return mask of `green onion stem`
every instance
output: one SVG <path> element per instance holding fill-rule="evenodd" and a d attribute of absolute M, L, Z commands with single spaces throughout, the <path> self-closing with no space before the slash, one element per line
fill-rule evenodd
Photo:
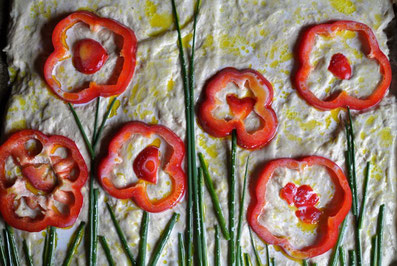
<path fill-rule="evenodd" d="M 247 181 L 248 167 L 249 159 L 249 155 L 246 161 L 244 178 L 243 185 L 243 189 L 241 198 L 240 202 L 239 211 L 239 215 L 237 231 L 236 242 L 237 255 L 238 257 L 242 254 L 240 254 L 241 250 L 241 238 L 242 224 L 242 220 L 244 209 L 244 204 L 246 191 Z"/>
<path fill-rule="evenodd" d="M 186 253 L 184 245 L 183 237 L 182 233 L 178 233 L 178 248 L 179 246 L 178 259 L 179 257 L 178 264 L 180 266 L 185 266 L 186 264 L 186 260 L 185 255 Z"/>
<path fill-rule="evenodd" d="M 198 204 L 199 202 L 200 216 L 201 237 L 202 251 L 202 257 L 203 265 L 206 266 L 208 265 L 207 256 L 207 251 L 206 230 L 205 223 L 204 208 L 204 204 L 203 200 L 204 194 L 204 187 L 203 172 L 202 168 L 199 168 L 199 181 L 198 185 L 199 191 L 198 190 L 199 199 Z"/>
<path fill-rule="evenodd" d="M 9 238 L 11 245 L 11 250 L 12 254 L 13 262 L 16 266 L 19 266 L 20 264 L 20 260 L 17 247 L 13 229 L 10 225 L 6 224 L 5 223 L 6 228 Z"/>
<path fill-rule="evenodd" d="M 48 246 L 46 264 L 47 266 L 51 266 L 53 263 L 53 256 L 55 252 L 56 242 L 56 231 L 55 227 L 51 226 L 50 225 L 48 241 Z"/>
<path fill-rule="evenodd" d="M 250 227 L 248 227 L 249 229 L 250 239 L 252 248 L 254 251 L 256 263 L 257 266 L 261 266 L 262 265 L 258 250 L 257 250 L 255 242 L 253 238 L 252 231 Z"/>
<path fill-rule="evenodd" d="M 81 242 L 83 235 L 84 231 L 85 223 L 86 222 L 82 221 L 74 233 L 72 237 L 72 240 L 69 245 L 67 250 L 66 257 L 63 263 L 63 266 L 69 266 L 73 257 L 77 252 L 77 250 Z"/>
<path fill-rule="evenodd" d="M 329 265 L 331 266 L 335 266 L 337 264 L 337 260 L 339 251 L 339 247 L 340 247 L 343 240 L 346 229 L 347 225 L 346 227 L 347 221 L 347 217 L 345 217 L 344 221 L 343 221 L 341 226 L 340 229 L 337 242 L 334 248 L 334 250 L 331 257 Z"/>
<path fill-rule="evenodd" d="M 126 253 L 127 257 L 128 257 L 130 262 L 132 265 L 136 265 L 136 262 L 129 247 L 128 243 L 125 236 L 121 229 L 119 224 L 112 209 L 109 204 L 109 203 L 106 202 L 106 205 L 109 212 L 111 216 L 112 221 L 114 225 L 119 238 L 121 242 L 123 248 Z"/>
<path fill-rule="evenodd" d="M 366 166 L 364 183 L 363 196 L 361 206 L 358 223 L 358 229 L 362 229 L 363 219 L 365 211 L 367 195 L 368 185 L 369 181 L 370 167 L 370 162 L 367 162 Z"/>
<path fill-rule="evenodd" d="M 355 250 L 349 250 L 349 266 L 355 266 L 356 264 L 356 254 Z"/>
<path fill-rule="evenodd" d="M 115 97 L 110 104 L 110 105 L 107 111 L 106 112 L 101 124 L 99 128 L 95 137 L 95 139 L 92 145 L 93 150 L 95 150 L 96 145 L 97 145 L 99 140 L 102 133 L 107 120 L 109 117 L 111 111 L 117 99 L 117 97 Z"/>
<path fill-rule="evenodd" d="M 345 250 L 344 252 L 343 246 L 339 246 L 339 258 L 340 266 L 344 266 L 346 263 L 345 258 L 346 254 L 345 256 Z"/>
<path fill-rule="evenodd" d="M 381 266 L 382 264 L 382 251 L 383 241 L 384 223 L 384 218 L 385 206 L 383 203 L 379 208 L 378 220 L 377 229 L 377 253 L 376 251 L 377 257 L 377 266 Z"/>
<path fill-rule="evenodd" d="M 68 103 L 68 105 L 72 113 L 76 123 L 83 137 L 85 143 L 89 152 L 91 159 L 95 158 L 95 155 L 94 150 L 87 136 L 79 118 L 72 104 Z"/>
<path fill-rule="evenodd" d="M 219 199 L 214 187 L 213 182 L 209 173 L 208 167 L 206 162 L 202 153 L 198 154 L 200 161 L 200 165 L 203 170 L 205 182 L 213 204 L 215 213 L 221 230 L 225 239 L 229 241 L 230 237 L 229 232 L 227 228 L 226 221 L 223 214 Z"/>
<path fill-rule="evenodd" d="M 29 248 L 25 239 L 23 239 L 23 252 L 24 250 L 26 264 L 29 266 L 33 266 L 33 262 L 30 254 Z"/>
<path fill-rule="evenodd" d="M 154 266 L 156 265 L 165 246 L 169 238 L 174 226 L 176 222 L 179 217 L 179 214 L 175 213 L 174 213 L 171 218 L 163 232 L 153 251 L 153 253 L 150 261 L 148 265 L 150 266 Z"/>
<path fill-rule="evenodd" d="M 304 258 L 302 261 L 302 265 L 304 266 L 308 266 L 308 264 L 306 260 Z"/>
<path fill-rule="evenodd" d="M 236 132 L 234 129 L 232 132 L 232 140 L 230 168 L 229 175 L 230 173 L 229 180 L 229 185 L 230 183 L 229 192 L 229 233 L 230 235 L 228 251 L 229 249 L 229 265 L 234 266 L 236 263 L 235 237 L 235 195 L 236 179 L 235 175 L 236 169 L 236 161 L 237 141 L 237 137 Z"/>
<path fill-rule="evenodd" d="M 101 235 L 101 236 L 98 237 L 102 247 L 105 253 L 105 255 L 107 259 L 109 265 L 112 266 L 116 265 L 111 254 L 111 251 L 107 241 L 105 237 Z"/>
<path fill-rule="evenodd" d="M 220 243 L 220 239 L 219 230 L 217 225 L 215 225 L 215 266 L 220 266 L 221 264 L 221 259 L 220 248 L 221 250 Z"/>
<path fill-rule="evenodd" d="M 142 221 L 140 233 L 139 252 L 137 263 L 138 266 L 144 266 L 146 262 L 147 239 L 148 232 L 149 218 L 149 213 L 145 211 L 143 211 Z"/>

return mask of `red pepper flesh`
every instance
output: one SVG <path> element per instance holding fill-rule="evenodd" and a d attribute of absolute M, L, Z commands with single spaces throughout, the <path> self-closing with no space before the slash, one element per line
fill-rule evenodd
<path fill-rule="evenodd" d="M 150 125 L 140 122 L 129 122 L 114 136 L 109 145 L 108 154 L 101 162 L 99 166 L 98 173 L 99 180 L 103 188 L 112 196 L 121 199 L 126 199 L 130 198 L 142 209 L 149 212 L 160 212 L 174 207 L 182 198 L 185 192 L 186 186 L 186 175 L 182 168 L 182 163 L 185 153 L 185 147 L 183 141 L 174 133 L 169 129 L 164 126 L 158 125 Z M 118 161 L 122 160 L 120 152 L 127 141 L 132 139 L 136 135 L 150 138 L 153 135 L 157 135 L 163 139 L 171 150 L 167 156 L 167 161 L 162 169 L 168 174 L 171 181 L 171 190 L 167 195 L 160 199 L 150 199 L 147 192 L 147 188 L 148 182 L 143 180 L 139 180 L 135 183 L 127 185 L 123 187 L 117 187 L 112 180 L 112 172 Z"/>
<path fill-rule="evenodd" d="M 333 75 L 342 80 L 347 80 L 351 78 L 352 72 L 350 64 L 348 60 L 343 54 L 339 53 L 337 53 L 332 56 L 328 69 Z"/>
<path fill-rule="evenodd" d="M 145 180 L 151 183 L 156 184 L 157 182 L 157 173 L 159 165 L 159 157 L 160 153 L 158 148 L 152 145 L 147 147 L 139 153 L 134 161 L 133 166 L 134 171 L 138 178 Z"/>
<path fill-rule="evenodd" d="M 78 104 L 87 103 L 99 96 L 106 97 L 118 95 L 125 91 L 133 77 L 136 61 L 137 40 L 133 31 L 127 27 L 111 19 L 98 17 L 92 13 L 85 11 L 78 11 L 71 14 L 59 22 L 54 29 L 52 36 L 52 42 L 54 47 L 54 51 L 48 58 L 45 63 L 44 70 L 44 77 L 48 85 L 59 97 L 65 101 Z M 90 82 L 88 88 L 84 88 L 75 92 L 70 92 L 63 89 L 61 83 L 57 80 L 56 73 L 57 65 L 62 61 L 67 59 L 71 56 L 71 52 L 66 41 L 67 35 L 67 31 L 78 22 L 87 24 L 92 31 L 96 32 L 103 28 L 105 28 L 122 38 L 122 46 L 120 50 L 120 56 L 123 60 L 120 73 L 115 84 L 98 84 L 94 81 Z"/>
<path fill-rule="evenodd" d="M 390 85 L 392 76 L 391 67 L 388 59 L 384 53 L 380 49 L 375 36 L 371 29 L 367 25 L 353 21 L 345 21 L 341 20 L 335 22 L 315 25 L 307 30 L 303 36 L 299 47 L 298 60 L 299 67 L 295 76 L 295 85 L 297 90 L 303 99 L 309 104 L 321 110 L 329 110 L 341 107 L 349 107 L 356 110 L 365 110 L 379 103 L 386 94 Z M 365 98 L 358 98 L 348 95 L 347 92 L 342 90 L 338 95 L 327 100 L 321 100 L 311 92 L 307 84 L 307 79 L 314 67 L 310 62 L 310 55 L 315 44 L 316 40 L 316 36 L 321 35 L 329 37 L 333 36 L 338 32 L 343 30 L 354 31 L 362 34 L 363 38 L 368 44 L 369 50 L 367 57 L 378 62 L 382 79 L 377 85 L 372 94 Z"/>
<path fill-rule="evenodd" d="M 88 172 L 85 162 L 74 142 L 63 136 L 47 136 L 36 130 L 23 130 L 14 134 L 4 143 L 0 147 L 0 202 L 0 211 L 5 222 L 18 229 L 33 232 L 41 231 L 49 226 L 62 227 L 71 226 L 76 220 L 83 204 L 83 197 L 81 190 L 87 180 Z M 6 162 L 9 158 L 13 161 L 14 165 L 21 170 L 21 174 L 13 174 L 9 176 Z M 42 148 L 33 154 L 25 147 L 30 140 L 38 141 Z M 67 154 L 61 157 L 56 153 L 59 148 L 65 149 Z M 21 215 L 18 209 L 31 209 Z"/>
<path fill-rule="evenodd" d="M 103 65 L 106 61 L 108 57 L 107 53 L 103 46 L 98 42 L 92 39 L 84 39 L 79 41 L 74 45 L 73 50 L 73 64 L 78 71 L 85 74 L 92 74 L 98 71 Z"/>
<path fill-rule="evenodd" d="M 271 106 L 273 98 L 273 89 L 271 84 L 258 72 L 252 69 L 240 70 L 228 67 L 222 70 L 209 80 L 205 88 L 205 95 L 204 100 L 199 107 L 199 112 L 198 116 L 201 125 L 206 132 L 215 137 L 225 137 L 231 134 L 232 130 L 236 129 L 237 133 L 237 141 L 238 145 L 246 149 L 259 149 L 263 147 L 271 141 L 275 135 L 278 123 L 276 115 Z M 234 83 L 240 88 L 246 87 L 252 92 L 253 96 L 240 99 L 234 94 L 230 94 L 226 96 L 226 101 L 229 106 L 233 116 L 231 119 L 223 119 L 218 118 L 214 115 L 214 111 L 222 101 L 217 98 L 217 94 L 224 89 L 230 83 Z M 261 124 L 259 128 L 249 132 L 246 128 L 244 121 L 251 111 L 254 111 Z"/>
<path fill-rule="evenodd" d="M 290 159 L 276 159 L 266 164 L 260 173 L 255 186 L 252 191 L 252 197 L 247 216 L 248 223 L 261 239 L 270 244 L 278 246 L 290 256 L 299 259 L 303 259 L 317 256 L 326 252 L 334 246 L 338 237 L 338 228 L 350 210 L 352 199 L 351 191 L 347 180 L 342 170 L 333 162 L 323 157 L 317 156 L 309 156 L 298 160 Z M 293 247 L 286 236 L 275 236 L 266 226 L 261 224 L 259 219 L 266 204 L 266 190 L 268 182 L 274 175 L 275 171 L 279 168 L 286 167 L 290 169 L 300 170 L 306 166 L 320 165 L 326 168 L 335 186 L 335 191 L 333 197 L 327 206 L 322 212 L 318 220 L 317 237 L 314 243 L 300 249 Z M 314 210 L 309 210 L 306 214 L 302 208 L 298 215 L 302 215 L 302 219 L 306 219 L 309 215 L 309 219 L 315 219 L 318 213 Z"/>

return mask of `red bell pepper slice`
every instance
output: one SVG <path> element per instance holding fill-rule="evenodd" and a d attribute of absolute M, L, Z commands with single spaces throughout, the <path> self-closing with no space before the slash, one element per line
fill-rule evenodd
<path fill-rule="evenodd" d="M 133 77 L 136 63 L 137 40 L 133 31 L 127 27 L 111 19 L 99 17 L 89 12 L 83 11 L 79 11 L 71 14 L 57 24 L 52 35 L 52 40 L 54 48 L 54 52 L 49 57 L 46 61 L 44 68 L 44 76 L 46 81 L 49 86 L 59 97 L 65 101 L 79 104 L 88 102 L 99 96 L 107 97 L 121 94 L 126 89 Z M 103 28 L 107 29 L 122 37 L 123 40 L 120 55 L 123 59 L 123 63 L 116 84 L 96 84 L 95 81 L 91 81 L 88 88 L 85 88 L 76 92 L 68 92 L 62 89 L 61 83 L 57 80 L 55 72 L 57 66 L 59 62 L 66 59 L 71 56 L 71 52 L 66 42 L 67 34 L 67 30 L 79 22 L 86 23 L 92 31 L 97 31 Z"/>
<path fill-rule="evenodd" d="M 164 126 L 158 125 L 150 125 L 140 122 L 129 122 L 120 130 L 110 142 L 108 150 L 108 154 L 100 163 L 98 172 L 99 180 L 103 188 L 112 196 L 121 199 L 127 199 L 131 198 L 139 207 L 148 212 L 160 212 L 174 207 L 181 199 L 185 193 L 186 183 L 186 176 L 181 166 L 185 155 L 185 149 L 183 141 L 174 133 L 169 129 Z M 149 137 L 154 134 L 157 135 L 163 139 L 172 150 L 167 157 L 167 161 L 164 165 L 163 169 L 170 177 L 172 184 L 171 191 L 164 197 L 160 199 L 151 200 L 147 193 L 147 188 L 148 182 L 145 178 L 139 179 L 136 183 L 128 185 L 124 187 L 116 187 L 112 181 L 112 171 L 117 163 L 117 158 L 121 157 L 120 152 L 125 143 L 136 135 L 140 135 L 145 137 Z"/>
<path fill-rule="evenodd" d="M 36 130 L 23 130 L 12 135 L 0 148 L 0 202 L 0 211 L 4 220 L 13 227 L 23 230 L 33 232 L 41 231 L 49 226 L 62 227 L 71 226 L 77 219 L 83 203 L 83 197 L 81 190 L 88 177 L 88 171 L 83 158 L 74 142 L 63 136 L 47 136 Z M 10 158 L 15 166 L 21 170 L 21 174 L 10 175 L 6 173 L 7 169 L 7 162 Z M 36 152 L 32 153 L 26 146 L 31 140 L 38 143 Z M 58 154 L 58 148 L 64 149 L 64 154 Z M 20 209 L 25 211 L 21 216 Z"/>
<path fill-rule="evenodd" d="M 271 84 L 257 71 L 250 69 L 240 71 L 234 68 L 225 68 L 219 72 L 212 78 L 210 79 L 205 88 L 205 95 L 204 100 L 200 106 L 198 115 L 201 125 L 206 132 L 215 137 L 224 137 L 229 135 L 235 128 L 237 131 L 237 142 L 239 146 L 248 149 L 260 149 L 270 142 L 275 135 L 278 123 L 276 115 L 271 106 L 273 98 L 273 89 Z M 227 95 L 226 100 L 229 106 L 233 116 L 230 120 L 220 119 L 214 115 L 214 111 L 221 102 L 217 97 L 216 94 L 225 88 L 230 83 L 235 83 L 240 89 L 246 85 L 253 95 L 253 97 L 247 97 L 240 99 L 234 94 Z M 251 111 L 254 111 L 261 121 L 261 127 L 251 132 L 247 131 L 244 121 Z"/>
<path fill-rule="evenodd" d="M 298 58 L 299 67 L 295 77 L 295 82 L 296 88 L 302 97 L 311 105 L 322 110 L 329 110 L 341 107 L 349 107 L 356 110 L 362 110 L 367 109 L 379 103 L 387 92 L 391 82 L 392 73 L 389 61 L 385 54 L 380 49 L 375 36 L 371 29 L 366 25 L 358 22 L 341 20 L 332 23 L 318 24 L 308 29 L 304 34 L 301 41 L 299 49 Z M 310 63 L 310 55 L 315 44 L 316 40 L 316 36 L 321 35 L 330 37 L 334 36 L 337 32 L 345 30 L 354 31 L 362 34 L 367 43 L 363 44 L 368 46 L 369 50 L 367 56 L 370 59 L 376 60 L 380 66 L 380 72 L 383 77 L 371 95 L 363 99 L 354 97 L 349 95 L 343 90 L 336 96 L 328 100 L 322 100 L 316 97 L 310 90 L 307 85 L 307 79 L 314 67 Z"/>
<path fill-rule="evenodd" d="M 277 159 L 270 162 L 265 165 L 260 174 L 255 187 L 252 192 L 253 197 L 249 208 L 247 217 L 250 225 L 260 238 L 270 244 L 279 246 L 285 252 L 290 256 L 299 259 L 314 257 L 324 253 L 334 246 L 338 237 L 338 228 L 350 210 L 352 199 L 351 191 L 347 180 L 341 168 L 333 162 L 328 159 L 317 156 L 309 156 L 299 160 L 289 159 Z M 286 167 L 290 169 L 294 169 L 299 170 L 312 165 L 319 165 L 326 168 L 335 186 L 335 191 L 333 197 L 327 206 L 322 212 L 321 217 L 319 218 L 317 231 L 318 233 L 317 238 L 314 243 L 308 246 L 298 249 L 291 245 L 288 239 L 284 236 L 275 236 L 267 229 L 265 225 L 260 224 L 259 218 L 266 203 L 266 186 L 278 168 Z M 300 213 L 296 215 L 303 215 L 303 219 L 308 214 Z"/>

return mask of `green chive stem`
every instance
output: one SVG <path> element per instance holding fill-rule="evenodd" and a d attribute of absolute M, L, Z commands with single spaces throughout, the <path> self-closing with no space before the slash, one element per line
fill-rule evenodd
<path fill-rule="evenodd" d="M 94 150 L 99 140 L 105 125 L 107 120 L 109 117 L 111 111 L 117 99 L 117 97 L 115 97 L 110 104 L 110 105 L 107 111 L 106 112 L 101 124 L 99 128 L 95 137 L 95 139 L 92 145 L 93 150 Z"/>
<path fill-rule="evenodd" d="M 174 213 L 171 218 L 163 232 L 153 251 L 153 254 L 149 263 L 149 266 L 155 266 L 157 263 L 166 244 L 169 238 L 174 226 L 176 222 L 179 217 L 179 214 L 175 213 Z"/>
<path fill-rule="evenodd" d="M 244 265 L 247 266 L 251 266 L 252 264 L 251 259 L 248 253 L 244 253 Z"/>
<path fill-rule="evenodd" d="M 202 153 L 198 153 L 199 158 L 201 167 L 203 170 L 206 186 L 211 197 L 211 198 L 216 216 L 221 230 L 223 235 L 226 240 L 229 240 L 230 238 L 229 232 L 227 228 L 226 221 L 223 214 L 219 199 L 214 187 L 213 182 L 209 173 L 208 167 L 206 162 Z"/>
<path fill-rule="evenodd" d="M 2 265 L 6 266 L 7 265 L 6 254 L 4 249 L 3 242 L 0 236 L 0 258 Z"/>
<path fill-rule="evenodd" d="M 271 264 L 272 266 L 276 266 L 275 259 L 273 256 L 271 259 Z"/>
<path fill-rule="evenodd" d="M 92 233 L 92 240 L 93 240 L 90 251 L 91 259 L 91 265 L 96 265 L 97 261 L 97 257 L 98 229 L 98 197 L 99 191 L 98 189 L 94 189 L 93 207 L 93 213 L 92 218 L 93 216 L 92 230 L 91 235 Z"/>
<path fill-rule="evenodd" d="M 267 261 L 267 265 L 271 265 L 271 261 L 270 257 L 268 244 L 266 242 L 265 246 L 266 252 Z"/>
<path fill-rule="evenodd" d="M 111 251 L 107 241 L 105 237 L 101 235 L 101 236 L 98 237 L 105 254 L 106 257 L 109 265 L 112 266 L 116 265 L 111 254 Z"/>
<path fill-rule="evenodd" d="M 355 266 L 356 264 L 356 254 L 355 250 L 349 250 L 348 255 L 349 253 L 349 266 Z"/>
<path fill-rule="evenodd" d="M 345 249 L 344 251 L 343 246 L 339 246 L 339 258 L 340 266 L 344 266 L 346 264 L 345 257 L 346 256 L 345 253 Z"/>
<path fill-rule="evenodd" d="M 360 215 L 359 213 L 358 228 L 361 229 L 362 229 L 363 219 L 365 211 L 367 195 L 368 185 L 369 181 L 370 167 L 370 162 L 367 162 L 365 172 L 364 187 L 363 192 L 363 196 L 361 206 Z"/>
<path fill-rule="evenodd" d="M 111 216 L 112 221 L 114 225 L 119 238 L 121 242 L 123 248 L 129 260 L 132 265 L 136 265 L 136 262 L 129 247 L 128 243 L 124 234 L 121 229 L 119 224 L 112 209 L 109 204 L 109 203 L 106 202 L 106 205 L 109 212 Z"/>
<path fill-rule="evenodd" d="M 235 175 L 236 169 L 236 161 L 237 141 L 237 137 L 236 132 L 234 129 L 232 132 L 232 140 L 231 155 L 229 179 L 230 184 L 229 191 L 229 232 L 230 236 L 229 243 L 229 265 L 234 266 L 236 263 L 235 237 L 235 195 L 236 179 Z"/>
<path fill-rule="evenodd" d="M 19 266 L 20 264 L 20 260 L 17 247 L 13 229 L 10 225 L 6 224 L 5 224 L 7 232 L 8 232 L 9 238 L 11 245 L 11 250 L 12 254 L 13 262 L 16 266 Z"/>
<path fill-rule="evenodd" d="M 302 261 L 302 265 L 304 266 L 308 266 L 308 264 L 306 260 L 307 259 L 303 259 Z"/>
<path fill-rule="evenodd" d="M 85 223 L 86 222 L 82 221 L 74 233 L 72 237 L 72 240 L 69 245 L 67 250 L 66 257 L 63 263 L 63 266 L 69 266 L 73 257 L 77 252 L 77 250 L 81 242 L 84 232 Z"/>
<path fill-rule="evenodd" d="M 23 239 L 23 252 L 24 250 L 26 264 L 29 266 L 33 266 L 33 262 L 30 254 L 29 248 L 27 244 L 26 239 Z"/>
<path fill-rule="evenodd" d="M 377 227 L 377 266 L 381 266 L 382 264 L 382 253 L 383 241 L 384 223 L 384 218 L 385 206 L 383 203 L 379 208 L 378 220 Z"/>
<path fill-rule="evenodd" d="M 354 131 L 351 114 L 350 109 L 351 108 L 347 107 L 348 119 L 347 133 L 348 145 L 350 156 L 350 171 L 349 176 L 352 180 L 352 185 L 353 203 L 353 214 L 356 218 L 357 219 L 359 213 L 358 209 L 357 190 L 356 172 L 355 159 L 355 152 L 354 135 Z"/>
<path fill-rule="evenodd" d="M 220 266 L 221 264 L 221 259 L 220 248 L 221 250 L 220 243 L 220 239 L 219 230 L 217 225 L 215 225 L 215 266 Z"/>
<path fill-rule="evenodd" d="M 193 180 L 194 202 L 194 217 L 195 221 L 194 222 L 195 238 L 196 242 L 195 246 L 197 254 L 197 262 L 202 266 L 204 262 L 203 259 L 203 254 L 202 233 L 202 228 L 201 226 L 202 224 L 201 220 L 202 218 L 200 214 L 200 208 L 199 183 L 197 178 L 194 174 L 193 176 Z"/>
<path fill-rule="evenodd" d="M 7 262 L 8 263 L 4 265 L 8 265 L 12 266 L 13 264 L 11 245 L 10 241 L 10 237 L 7 230 L 5 229 L 3 229 L 4 238 L 5 244 L 5 250 Z"/>
<path fill-rule="evenodd" d="M 337 242 L 334 248 L 334 250 L 331 257 L 329 265 L 331 266 L 335 266 L 337 264 L 337 260 L 339 251 L 339 247 L 340 247 L 344 237 L 347 226 L 347 217 L 345 217 L 344 221 L 343 221 L 341 226 L 340 229 Z"/>
<path fill-rule="evenodd" d="M 53 256 L 55 252 L 56 242 L 56 231 L 55 227 L 51 226 L 50 227 L 49 231 L 48 246 L 46 264 L 47 266 L 51 266 L 53 263 Z"/>
<path fill-rule="evenodd" d="M 72 104 L 68 103 L 68 105 L 71 111 L 77 125 L 83 137 L 83 138 L 88 150 L 92 160 L 95 156 L 94 150 L 87 136 L 79 118 Z"/>
<path fill-rule="evenodd" d="M 179 249 L 178 256 L 178 265 L 181 266 L 185 266 L 186 264 L 186 260 L 185 255 L 186 253 L 184 245 L 183 237 L 182 233 L 178 233 L 178 245 Z"/>
<path fill-rule="evenodd" d="M 180 30 L 179 19 L 176 7 L 174 0 L 172 0 L 172 9 L 173 15 L 175 22 L 178 35 L 178 42 L 179 54 L 181 65 L 182 78 L 185 97 L 185 109 L 186 125 L 187 147 L 188 181 L 188 195 L 187 210 L 186 219 L 187 217 L 186 234 L 185 236 L 186 240 L 186 265 L 190 266 L 192 262 L 192 254 L 193 244 L 192 246 L 193 232 L 192 230 L 193 226 L 193 177 L 195 169 L 192 162 L 194 157 L 193 157 L 191 144 L 192 132 L 190 120 L 190 112 L 192 112 L 192 108 L 190 106 L 190 93 L 187 72 L 186 64 L 185 62 L 183 44 Z"/>
<path fill-rule="evenodd" d="M 242 219 L 244 211 L 244 203 L 246 191 L 247 181 L 248 167 L 249 159 L 249 155 L 246 161 L 244 178 L 243 185 L 242 197 L 241 197 L 239 209 L 239 215 L 237 231 L 236 242 L 237 255 L 239 258 L 240 254 L 239 254 L 241 251 L 241 239 L 242 223 Z"/>
<path fill-rule="evenodd" d="M 203 200 L 204 194 L 204 183 L 203 172 L 202 168 L 199 168 L 199 182 L 198 187 L 199 185 L 199 191 L 198 196 L 199 194 L 199 199 L 198 204 L 199 202 L 200 216 L 201 237 L 202 251 L 202 257 L 203 265 L 206 266 L 208 265 L 207 256 L 207 251 L 206 230 L 205 223 L 204 208 L 204 204 Z"/>
<path fill-rule="evenodd" d="M 47 265 L 46 264 L 48 249 L 49 232 L 49 227 L 46 228 L 46 231 L 45 235 L 46 233 L 44 240 L 43 253 L 42 255 L 43 265 Z"/>
<path fill-rule="evenodd" d="M 94 143 L 96 137 L 98 122 L 99 109 L 100 103 L 100 97 L 97 97 L 96 103 L 95 116 L 94 123 L 94 127 L 93 134 L 91 139 L 91 143 Z"/>
<path fill-rule="evenodd" d="M 376 234 L 372 237 L 371 242 L 371 257 L 370 261 L 371 261 L 370 265 L 373 266 L 377 266 L 377 245 L 378 243 L 377 234 Z"/>
<path fill-rule="evenodd" d="M 250 240 L 252 248 L 254 251 L 256 263 L 257 266 L 261 266 L 262 264 L 255 242 L 253 238 L 252 231 L 250 227 L 248 227 L 250 236 Z"/>
<path fill-rule="evenodd" d="M 145 211 L 143 211 L 142 221 L 140 233 L 139 252 L 137 263 L 138 266 L 144 266 L 146 262 L 147 239 L 148 232 L 149 218 L 149 213 Z"/>

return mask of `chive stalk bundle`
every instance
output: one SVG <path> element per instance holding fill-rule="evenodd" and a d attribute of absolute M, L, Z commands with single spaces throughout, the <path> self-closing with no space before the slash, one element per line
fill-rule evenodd
<path fill-rule="evenodd" d="M 194 13 L 193 36 L 191 53 L 189 65 L 189 74 L 187 71 L 181 34 L 178 14 L 174 0 L 172 0 L 172 10 L 178 35 L 178 41 L 179 53 L 181 65 L 182 77 L 185 99 L 186 134 L 187 142 L 188 189 L 187 215 L 186 236 L 186 243 L 185 247 L 186 251 L 186 264 L 191 266 L 192 260 L 192 251 L 193 247 L 192 243 L 193 235 L 192 229 L 193 227 L 193 194 L 197 193 L 193 188 L 193 183 L 195 179 L 197 182 L 196 161 L 195 141 L 194 116 L 194 56 L 197 20 L 197 17 L 199 12 L 200 0 L 197 1 Z"/>
<path fill-rule="evenodd" d="M 7 265 L 6 254 L 4 249 L 3 242 L 0 236 L 0 258 L 2 265 Z"/>
<path fill-rule="evenodd" d="M 5 234 L 6 247 L 7 251 L 6 256 L 8 256 L 8 262 L 11 264 L 18 266 L 20 265 L 20 260 L 14 234 L 13 228 L 7 224 L 5 224 L 4 234 Z"/>
<path fill-rule="evenodd" d="M 90 142 L 79 118 L 72 104 L 68 103 L 69 108 L 80 131 L 87 148 L 90 155 L 91 161 L 91 167 L 89 185 L 89 204 L 88 227 L 88 261 L 89 265 L 96 265 L 97 255 L 98 231 L 98 195 L 99 191 L 94 189 L 94 181 L 95 177 L 94 174 L 95 152 L 95 148 L 101 135 L 107 120 L 117 98 L 115 97 L 110 104 L 110 105 L 105 114 L 99 129 L 97 129 L 98 123 L 98 118 L 100 101 L 100 97 L 98 97 L 96 103 L 94 126 L 92 141 Z"/>

